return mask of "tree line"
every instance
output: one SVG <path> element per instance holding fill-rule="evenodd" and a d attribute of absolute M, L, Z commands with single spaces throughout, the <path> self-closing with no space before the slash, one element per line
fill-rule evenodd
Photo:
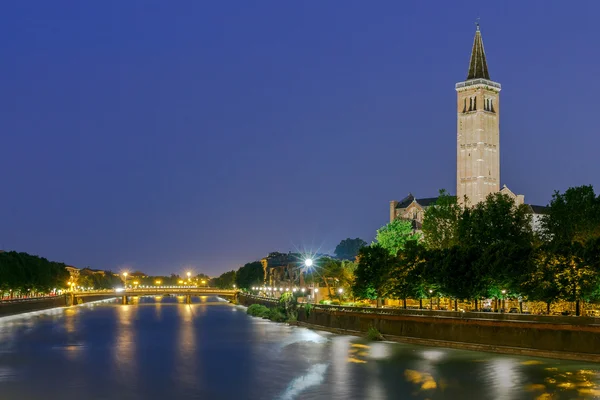
<path fill-rule="evenodd" d="M 11 296 L 19 297 L 24 295 L 31 296 L 50 293 L 55 289 L 63 289 L 67 287 L 67 282 L 69 279 L 69 274 L 64 263 L 55 262 L 49 261 L 45 258 L 40 257 L 21 252 L 10 251 L 0 253 L 0 293 L 4 293 L 9 292 Z"/>
<path fill-rule="evenodd" d="M 422 299 L 434 296 L 455 299 L 455 309 L 459 300 L 473 300 L 477 310 L 479 300 L 506 297 L 545 302 L 549 313 L 551 303 L 558 300 L 573 301 L 576 305 L 576 314 L 580 316 L 580 301 L 600 301 L 600 196 L 596 196 L 591 185 L 567 189 L 565 193 L 555 192 L 545 214 L 535 221 L 528 205 L 517 205 L 509 196 L 499 193 L 490 194 L 485 200 L 472 207 L 461 207 L 455 198 L 442 191 L 436 203 L 425 211 L 421 237 L 412 233 L 412 226 L 409 221 L 395 220 L 378 231 L 378 242 L 360 249 L 359 260 L 352 288 L 355 296 L 367 299 Z"/>

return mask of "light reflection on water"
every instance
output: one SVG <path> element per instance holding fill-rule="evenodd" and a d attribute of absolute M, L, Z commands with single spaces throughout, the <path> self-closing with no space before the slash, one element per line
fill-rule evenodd
<path fill-rule="evenodd" d="M 205 398 L 216 399 L 439 399 L 588 399 L 600 397 L 600 365 L 462 351 L 385 342 L 367 342 L 363 339 L 277 324 L 247 316 L 244 308 L 232 306 L 212 298 L 194 298 L 192 304 L 185 304 L 185 299 L 161 297 L 134 298 L 130 305 L 120 305 L 118 301 L 53 310 L 0 319 L 0 398 L 99 399 L 113 398 L 124 399 Z"/>

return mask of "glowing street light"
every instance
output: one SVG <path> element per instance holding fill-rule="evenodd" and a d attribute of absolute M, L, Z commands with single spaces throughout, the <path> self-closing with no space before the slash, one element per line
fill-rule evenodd
<path fill-rule="evenodd" d="M 191 272 L 188 271 L 187 274 L 188 279 L 190 279 L 191 275 Z"/>
<path fill-rule="evenodd" d="M 308 259 L 305 259 L 304 263 L 306 267 L 311 267 L 313 264 L 313 260 L 310 258 L 306 258 Z"/>
<path fill-rule="evenodd" d="M 341 288 L 339 288 L 338 291 L 339 294 L 342 294 L 343 293 L 343 289 Z"/>

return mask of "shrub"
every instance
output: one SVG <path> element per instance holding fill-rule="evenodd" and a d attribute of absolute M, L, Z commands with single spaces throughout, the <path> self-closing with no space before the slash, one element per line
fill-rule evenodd
<path fill-rule="evenodd" d="M 308 318 L 311 312 L 313 307 L 310 303 L 306 303 L 304 306 L 305 311 L 306 315 L 307 319 Z"/>
<path fill-rule="evenodd" d="M 285 322 L 287 319 L 286 315 L 278 309 L 271 309 L 266 317 L 267 318 L 275 322 Z"/>
<path fill-rule="evenodd" d="M 270 309 L 263 305 L 257 304 L 253 304 L 249 306 L 247 310 L 247 314 L 253 316 L 257 317 L 266 318 L 270 315 Z"/>
<path fill-rule="evenodd" d="M 338 300 L 333 300 L 329 303 L 332 305 L 338 305 L 338 306 L 340 305 L 340 301 Z"/>
<path fill-rule="evenodd" d="M 366 334 L 367 339 L 373 341 L 382 340 L 383 338 L 381 334 L 374 326 L 370 326 L 367 332 L 367 336 Z"/>
<path fill-rule="evenodd" d="M 296 312 L 292 312 L 288 314 L 287 322 L 289 323 L 293 323 L 297 322 L 298 318 L 298 314 Z"/>

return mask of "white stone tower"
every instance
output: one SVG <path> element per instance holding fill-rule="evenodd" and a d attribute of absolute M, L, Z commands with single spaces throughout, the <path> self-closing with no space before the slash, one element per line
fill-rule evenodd
<path fill-rule="evenodd" d="M 501 85 L 490 80 L 479 24 L 477 25 L 468 74 L 466 81 L 455 84 L 457 95 L 457 198 L 460 204 L 464 204 L 464 200 L 466 195 L 468 205 L 474 205 L 484 200 L 488 194 L 500 191 L 500 172 L 499 153 L 500 149 L 499 132 L 499 93 L 501 89 Z"/>

